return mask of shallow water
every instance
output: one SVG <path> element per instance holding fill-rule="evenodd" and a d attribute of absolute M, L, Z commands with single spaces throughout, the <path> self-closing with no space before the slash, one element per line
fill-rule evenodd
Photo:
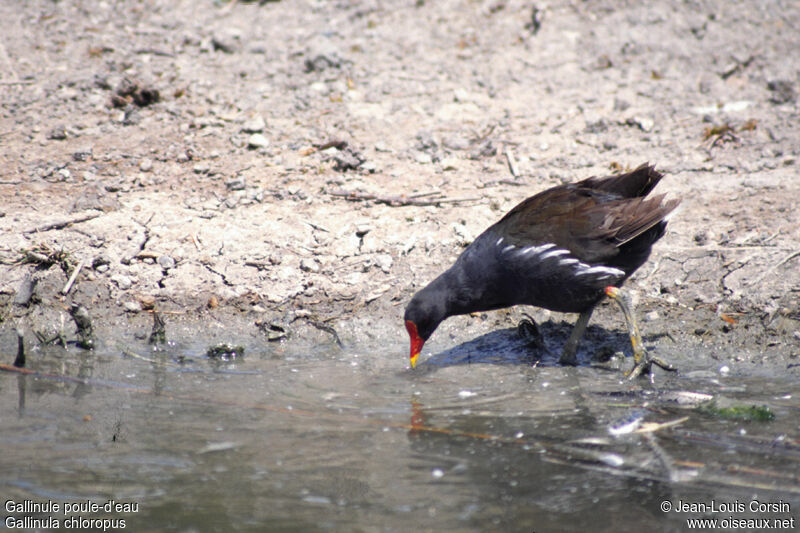
<path fill-rule="evenodd" d="M 402 531 L 434 529 L 452 531 L 686 531 L 691 518 L 791 520 L 800 518 L 800 386 L 777 373 L 690 366 L 691 357 L 681 356 L 681 375 L 658 374 L 656 385 L 622 380 L 620 372 L 594 367 L 565 368 L 532 361 L 510 333 L 501 331 L 434 355 L 414 371 L 408 371 L 405 351 L 390 349 L 342 349 L 328 346 L 292 354 L 277 344 L 247 345 L 245 357 L 227 363 L 207 359 L 202 344 L 169 346 L 157 352 L 140 342 L 99 349 L 96 353 L 50 348 L 30 353 L 28 367 L 52 376 L 22 376 L 0 372 L 2 490 L 5 502 L 61 505 L 61 512 L 3 509 L 5 517 L 66 520 L 70 518 L 122 520 L 129 531 Z M 723 419 L 679 404 L 696 398 L 687 392 L 712 395 L 719 405 L 767 405 L 776 417 L 766 422 Z M 715 508 L 663 512 L 664 501 L 672 505 L 713 504 Z M 101 508 L 63 513 L 66 503 L 96 502 Z M 678 424 L 646 433 L 629 433 L 629 429 L 679 420 Z M 109 500 L 132 507 L 108 512 L 103 507 Z M 751 501 L 778 505 L 750 513 Z"/>

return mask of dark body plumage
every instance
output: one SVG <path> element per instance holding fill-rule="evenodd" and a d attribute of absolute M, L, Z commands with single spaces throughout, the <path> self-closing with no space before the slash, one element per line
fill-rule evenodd
<path fill-rule="evenodd" d="M 406 326 L 413 322 L 422 345 L 445 318 L 455 315 L 496 309 L 522 304 L 537 306 L 556 311 L 582 313 L 581 335 L 592 309 L 604 296 L 606 286 L 619 286 L 647 260 L 653 244 L 664 234 L 667 215 L 677 207 L 679 200 L 664 201 L 664 195 L 646 198 L 663 176 L 652 167 L 646 164 L 629 173 L 606 177 L 593 177 L 579 182 L 553 187 L 523 201 L 474 240 L 450 268 L 413 296 L 405 311 Z M 412 339 L 412 360 L 414 336 L 409 329 Z"/>

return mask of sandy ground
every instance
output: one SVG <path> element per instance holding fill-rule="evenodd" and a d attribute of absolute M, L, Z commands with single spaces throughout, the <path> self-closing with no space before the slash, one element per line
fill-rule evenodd
<path fill-rule="evenodd" d="M 41 1 L 0 3 L 4 30 L 0 45 L 0 319 L 6 333 L 20 323 L 30 330 L 54 330 L 71 301 L 88 307 L 100 331 L 148 327 L 153 306 L 175 321 L 240 327 L 259 338 L 330 334 L 314 325 L 334 328 L 346 343 L 397 341 L 397 352 L 407 350 L 400 315 L 410 295 L 444 269 L 477 234 L 525 197 L 556 184 L 650 162 L 667 175 L 658 190 L 683 199 L 681 208 L 648 262 L 630 281 L 652 342 L 690 343 L 721 359 L 794 367 L 800 352 L 800 180 L 797 175 L 800 150 L 800 9 L 795 2 L 728 1 L 644 2 L 489 1 L 321 2 Z M 448 320 L 450 335 L 470 335 L 512 325 L 521 310 Z M 620 331 L 620 317 L 609 307 L 596 314 L 596 323 Z M 61 292 L 78 263 L 82 267 L 67 295 Z M 534 318 L 545 322 L 551 314 L 536 310 Z"/>

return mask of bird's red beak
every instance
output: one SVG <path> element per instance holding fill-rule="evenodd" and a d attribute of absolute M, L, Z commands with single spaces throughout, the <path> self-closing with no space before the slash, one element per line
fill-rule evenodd
<path fill-rule="evenodd" d="M 419 336 L 416 324 L 408 319 L 405 323 L 410 339 L 410 364 L 412 369 L 415 368 L 417 360 L 425 341 Z"/>

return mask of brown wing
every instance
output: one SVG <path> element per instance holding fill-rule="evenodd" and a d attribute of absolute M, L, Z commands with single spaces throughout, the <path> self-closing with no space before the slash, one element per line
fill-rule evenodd
<path fill-rule="evenodd" d="M 631 173 L 603 178 L 590 178 L 574 184 L 555 187 L 524 200 L 495 225 L 495 229 L 504 234 L 510 243 L 520 247 L 550 243 L 569 250 L 578 259 L 591 263 L 604 263 L 617 255 L 619 247 L 637 237 L 662 221 L 678 204 L 680 200 L 673 200 L 663 203 L 664 196 L 660 195 L 650 199 L 641 197 L 651 191 L 662 176 L 650 167 L 643 165 Z"/>

